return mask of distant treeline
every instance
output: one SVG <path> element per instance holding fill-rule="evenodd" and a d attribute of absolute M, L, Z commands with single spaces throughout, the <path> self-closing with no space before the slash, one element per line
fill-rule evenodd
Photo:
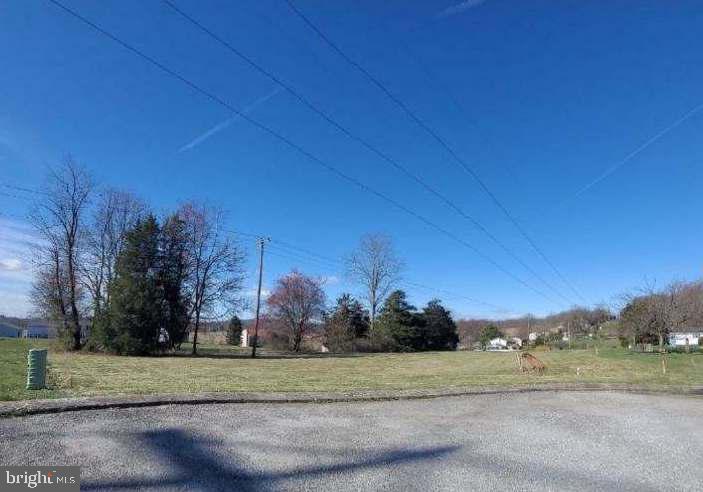
<path fill-rule="evenodd" d="M 619 337 L 625 345 L 633 345 L 648 343 L 664 346 L 669 333 L 685 330 L 703 332 L 703 281 L 674 282 L 662 287 L 650 284 L 632 293 L 621 295 L 621 305 L 616 311 L 603 306 L 594 308 L 577 307 L 544 317 L 526 316 L 502 320 L 480 319 L 462 319 L 457 322 L 460 341 L 462 345 L 470 346 L 480 341 L 482 331 L 489 325 L 495 326 L 502 334 L 527 339 L 530 333 L 567 335 L 576 337 L 585 335 Z"/>

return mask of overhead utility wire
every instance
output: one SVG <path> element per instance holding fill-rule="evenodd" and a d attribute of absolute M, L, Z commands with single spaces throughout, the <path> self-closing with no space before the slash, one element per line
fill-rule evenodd
<path fill-rule="evenodd" d="M 349 138 L 358 143 L 414 181 L 443 202 L 466 220 L 470 222 L 531 274 L 549 289 L 568 303 L 570 300 L 564 296 L 534 270 L 476 219 L 467 213 L 453 201 L 431 186 L 424 180 L 394 159 L 361 137 L 353 133 L 317 106 L 286 82 L 270 71 L 259 64 L 187 13 L 182 10 L 170 0 L 162 0 L 166 5 L 179 15 L 230 51 L 254 69 L 274 82 L 292 95 L 302 104 L 321 117 L 328 123 Z"/>
<path fill-rule="evenodd" d="M 168 75 L 180 81 L 195 91 L 232 112 L 244 120 L 292 148 L 302 155 L 344 180 L 390 204 L 394 207 L 415 218 L 424 224 L 448 237 L 454 241 L 473 251 L 479 256 L 518 283 L 539 295 L 553 302 L 551 298 L 511 272 L 468 242 L 446 229 L 384 194 L 368 186 L 362 182 L 352 177 L 308 151 L 288 138 L 239 110 L 221 98 L 206 90 L 113 34 L 56 0 L 46 0 L 58 7 L 103 35 L 155 66 Z"/>
<path fill-rule="evenodd" d="M 459 164 L 461 168 L 471 176 L 519 232 L 530 245 L 572 292 L 580 299 L 585 301 L 582 295 L 562 273 L 530 236 L 522 226 L 479 176 L 454 150 L 442 137 L 417 115 L 401 100 L 396 96 L 381 82 L 366 69 L 350 57 L 323 32 L 306 16 L 301 12 L 291 0 L 285 0 L 292 11 L 334 51 L 348 63 L 359 71 L 374 85 L 378 88 L 392 101 L 399 107 L 417 124 L 448 152 L 453 159 Z"/>

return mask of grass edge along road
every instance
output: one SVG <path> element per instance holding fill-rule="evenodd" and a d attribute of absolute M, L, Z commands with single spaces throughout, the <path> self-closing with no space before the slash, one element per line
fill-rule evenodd
<path fill-rule="evenodd" d="M 703 353 L 667 354 L 667 375 L 662 375 L 659 354 L 639 354 L 620 349 L 601 349 L 598 354 L 586 350 L 539 352 L 538 356 L 548 365 L 545 375 L 521 374 L 517 371 L 513 352 L 437 352 L 381 354 L 362 354 L 351 356 L 337 356 L 263 357 L 252 361 L 240 349 L 223 346 L 204 348 L 202 356 L 125 357 L 86 353 L 72 353 L 53 350 L 49 352 L 49 390 L 25 391 L 27 350 L 33 347 L 46 347 L 50 345 L 46 340 L 0 339 L 0 401 L 128 394 L 189 394 L 219 392 L 328 392 L 341 393 L 365 390 L 423 390 L 465 387 L 515 387 L 539 384 L 626 384 L 654 389 L 687 388 L 703 384 Z"/>

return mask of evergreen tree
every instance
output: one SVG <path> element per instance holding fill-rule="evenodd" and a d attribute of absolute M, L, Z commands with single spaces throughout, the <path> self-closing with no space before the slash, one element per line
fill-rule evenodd
<path fill-rule="evenodd" d="M 417 313 L 415 307 L 406 302 L 406 293 L 401 290 L 396 290 L 389 295 L 383 306 L 372 336 L 376 345 L 383 350 L 404 351 L 422 350 L 422 333 L 424 322 L 422 316 Z"/>
<path fill-rule="evenodd" d="M 234 315 L 231 319 L 227 326 L 226 339 L 226 343 L 230 345 L 240 345 L 241 341 L 242 327 L 241 321 L 238 316 Z"/>
<path fill-rule="evenodd" d="M 458 342 L 457 328 L 448 310 L 442 306 L 441 301 L 435 299 L 430 301 L 423 311 L 424 323 L 422 340 L 422 349 L 427 350 L 455 350 Z"/>
<path fill-rule="evenodd" d="M 355 339 L 365 336 L 368 331 L 369 324 L 368 315 L 365 311 L 360 303 L 349 294 L 342 294 L 337 300 L 336 306 L 325 317 L 324 329 L 325 333 L 325 345 L 333 352 L 347 352 L 353 350 L 353 343 Z"/>
<path fill-rule="evenodd" d="M 496 325 L 492 324 L 488 324 L 481 331 L 479 339 L 481 343 L 485 348 L 492 339 L 502 337 L 503 335 Z"/>
<path fill-rule="evenodd" d="M 185 222 L 175 215 L 168 218 L 163 225 L 160 235 L 160 258 L 159 283 L 163 293 L 164 315 L 163 326 L 168 336 L 166 342 L 169 348 L 179 347 L 186 340 L 189 323 L 190 301 L 191 295 L 186 291 L 185 283 L 188 276 L 188 244 L 185 232 Z"/>
<path fill-rule="evenodd" d="M 103 344 L 106 349 L 121 354 L 144 354 L 152 352 L 157 348 L 160 333 L 163 326 L 163 290 L 160 284 L 159 226 L 154 215 L 150 215 L 139 221 L 126 235 L 124 248 L 117 260 L 115 277 L 110 287 L 111 300 L 107 315 L 102 324 L 102 332 Z"/>

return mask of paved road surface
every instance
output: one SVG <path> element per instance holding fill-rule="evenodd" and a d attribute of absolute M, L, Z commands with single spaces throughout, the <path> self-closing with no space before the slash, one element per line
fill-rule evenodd
<path fill-rule="evenodd" d="M 220 490 L 547 490 L 703 490 L 703 399 L 607 393 L 549 393 L 541 393 L 444 398 L 431 400 L 343 404 L 231 404 L 89 411 L 0 420 L 0 464 L 80 464 L 86 490 L 129 490 L 134 488 Z"/>

